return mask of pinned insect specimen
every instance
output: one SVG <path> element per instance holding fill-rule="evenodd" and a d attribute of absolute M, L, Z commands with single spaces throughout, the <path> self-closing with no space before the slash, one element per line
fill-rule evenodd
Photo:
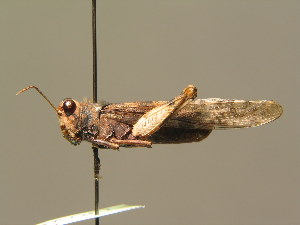
<path fill-rule="evenodd" d="M 74 145 L 78 145 L 83 141 L 91 142 L 94 146 L 103 148 L 116 149 L 120 147 L 151 147 L 152 144 L 174 144 L 194 142 L 199 142 L 208 136 L 212 130 L 217 129 L 245 128 L 259 126 L 270 122 L 280 117 L 283 111 L 281 106 L 274 101 L 264 100 L 247 101 L 243 100 L 232 100 L 215 98 L 201 99 L 195 99 L 197 95 L 197 90 L 195 86 L 189 85 L 184 89 L 180 95 L 169 101 L 149 101 L 133 102 L 117 104 L 108 104 L 92 103 L 88 101 L 80 102 L 70 98 L 64 99 L 57 108 L 48 99 L 36 86 L 30 86 L 22 90 L 18 94 L 32 88 L 36 89 L 48 102 L 56 112 L 59 118 L 60 126 L 63 135 L 68 141 Z"/>

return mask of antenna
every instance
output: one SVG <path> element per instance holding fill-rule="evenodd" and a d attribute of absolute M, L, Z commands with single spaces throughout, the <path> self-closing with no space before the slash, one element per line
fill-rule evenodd
<path fill-rule="evenodd" d="M 27 90 L 32 88 L 36 89 L 37 92 L 50 104 L 53 109 L 57 112 L 57 109 L 56 108 L 46 96 L 35 86 L 29 86 L 25 88 L 18 92 L 16 95 L 18 95 L 23 92 Z"/>
<path fill-rule="evenodd" d="M 99 156 L 98 151 L 99 146 L 92 146 L 93 151 L 94 155 L 94 171 L 95 193 L 95 210 L 87 212 L 76 214 L 70 216 L 59 218 L 41 223 L 39 225 L 46 225 L 46 224 L 50 225 L 67 224 L 84 220 L 91 219 L 95 219 L 95 224 L 99 225 L 99 217 L 100 217 L 139 208 L 145 208 L 141 205 L 130 205 L 122 204 L 110 207 L 104 208 L 99 210 L 99 183 L 100 178 L 99 173 L 101 165 Z M 96 22 L 96 0 L 92 0 L 92 29 L 93 51 L 93 103 L 97 103 L 97 55 Z M 29 89 L 34 88 L 51 106 L 58 114 L 58 111 L 48 98 L 35 86 L 28 86 L 16 94 L 17 95 Z"/>

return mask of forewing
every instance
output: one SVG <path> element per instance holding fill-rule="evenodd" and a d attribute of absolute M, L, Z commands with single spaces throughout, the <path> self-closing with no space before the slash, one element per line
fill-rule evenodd
<path fill-rule="evenodd" d="M 156 107 L 162 106 L 163 105 L 167 103 L 166 101 L 146 101 L 142 102 L 131 102 L 115 104 L 110 104 L 101 109 L 101 116 L 110 119 L 116 120 L 122 123 L 128 124 L 129 125 L 133 125 L 146 113 Z"/>
<path fill-rule="evenodd" d="M 264 100 L 247 101 L 243 100 L 234 100 L 214 98 L 210 98 L 208 99 L 198 99 L 189 103 L 173 114 L 163 126 L 164 127 L 191 129 L 221 129 L 242 128 L 258 126 L 268 123 L 280 117 L 283 111 L 281 105 L 280 105 L 274 101 Z M 146 113 L 157 107 L 161 107 L 167 104 L 167 101 L 151 101 L 147 102 L 133 102 L 118 104 L 111 104 L 103 108 L 101 114 L 110 119 L 114 119 L 118 121 L 129 125 L 133 125 Z"/>
<path fill-rule="evenodd" d="M 264 100 L 249 101 L 241 100 L 234 100 L 214 98 L 210 98 L 208 99 L 198 99 L 190 103 L 173 115 L 165 126 L 174 127 L 184 127 L 192 129 L 219 129 L 242 128 L 259 126 L 270 122 L 280 117 L 283 111 L 281 106 L 274 101 Z"/>

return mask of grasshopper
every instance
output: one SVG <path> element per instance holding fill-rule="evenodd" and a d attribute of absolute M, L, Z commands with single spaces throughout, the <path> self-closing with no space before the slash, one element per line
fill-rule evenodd
<path fill-rule="evenodd" d="M 61 130 L 64 137 L 73 145 L 77 145 L 84 141 L 92 143 L 94 147 L 113 149 L 119 149 L 120 146 L 125 147 L 151 147 L 152 144 L 176 144 L 183 143 L 198 142 L 204 139 L 215 129 L 245 128 L 259 126 L 270 122 L 280 117 L 283 111 L 282 106 L 274 101 L 266 100 L 257 100 L 253 101 L 222 99 L 218 98 L 196 99 L 197 93 L 197 89 L 194 85 L 189 85 L 176 97 L 169 101 L 145 101 L 116 104 L 93 103 L 88 101 L 80 102 L 70 98 L 64 99 L 57 108 L 49 100 L 36 86 L 29 86 L 17 93 L 17 95 L 29 89 L 33 88 L 40 93 L 56 112 L 58 116 Z"/>

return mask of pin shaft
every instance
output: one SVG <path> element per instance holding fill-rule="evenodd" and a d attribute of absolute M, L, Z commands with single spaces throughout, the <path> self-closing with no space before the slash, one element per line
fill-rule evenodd
<path fill-rule="evenodd" d="M 96 103 L 97 101 L 97 45 L 96 24 L 96 0 L 92 0 L 92 27 L 93 47 L 93 102 Z M 98 148 L 94 147 L 92 147 L 94 155 L 94 171 L 95 201 L 95 215 L 99 215 L 99 179 L 100 163 L 100 159 L 98 155 Z M 95 219 L 95 225 L 99 225 L 99 217 Z"/>

